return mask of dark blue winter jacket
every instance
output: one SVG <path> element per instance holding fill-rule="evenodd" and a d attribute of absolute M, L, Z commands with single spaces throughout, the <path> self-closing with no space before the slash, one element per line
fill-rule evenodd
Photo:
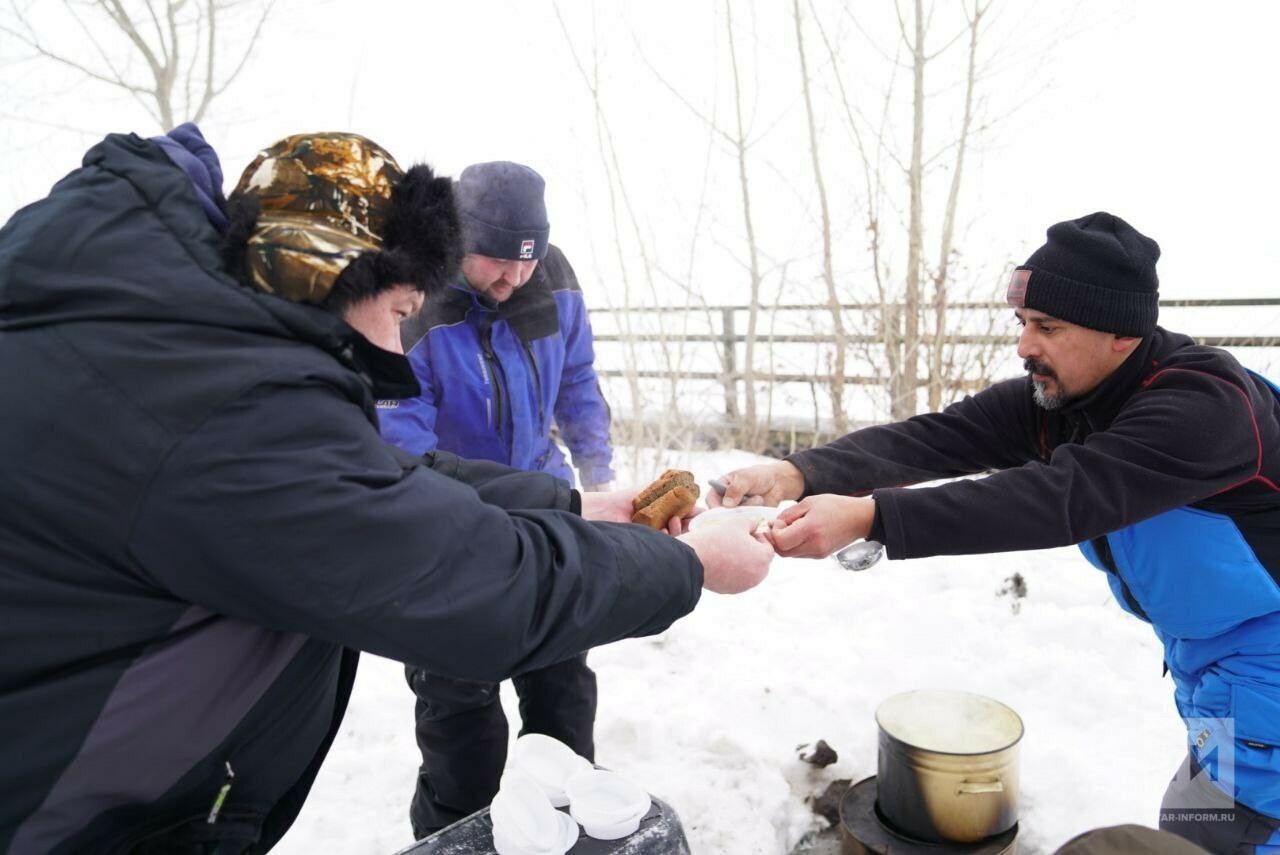
<path fill-rule="evenodd" d="M 492 681 L 564 660 L 598 644 L 662 630 L 697 602 L 702 570 L 692 550 L 674 538 L 633 525 L 590 523 L 569 512 L 574 495 L 560 479 L 442 453 L 425 462 L 384 443 L 378 435 L 374 402 L 412 374 L 405 359 L 378 350 L 335 315 L 243 288 L 223 268 L 217 232 L 188 176 L 156 142 L 112 134 L 41 201 L 18 211 L 0 232 L 0 853 L 259 853 L 272 847 L 296 817 L 343 716 L 360 649 L 461 679 Z"/>
<path fill-rule="evenodd" d="M 379 403 L 383 438 L 417 455 L 438 448 L 471 458 L 492 460 L 527 470 L 548 472 L 574 484 L 573 475 L 551 433 L 553 421 L 569 449 L 583 487 L 612 482 L 609 411 L 595 373 L 592 335 L 582 294 L 575 275 L 560 249 L 552 245 L 528 282 L 503 303 L 497 305 L 462 284 L 428 300 L 422 312 L 401 330 L 406 352 L 423 389 L 420 397 Z"/>
<path fill-rule="evenodd" d="M 1189 750 L 1240 802 L 1270 817 L 1280 817 L 1280 402 L 1271 384 L 1245 370 L 1227 351 L 1197 345 L 1188 337 L 1157 328 L 1098 389 L 1056 411 L 1036 406 L 1029 377 L 1005 381 L 939 412 L 856 432 L 826 446 L 789 457 L 804 473 L 806 493 L 857 493 L 875 488 L 876 520 L 871 533 L 894 559 L 1079 545 L 1090 562 L 1105 572 L 1122 607 L 1152 624 L 1164 647 L 1180 715 L 1187 721 Z M 986 471 L 994 474 L 926 489 L 901 489 L 898 485 Z M 1234 770 L 1218 769 L 1223 746 L 1232 747 Z"/>

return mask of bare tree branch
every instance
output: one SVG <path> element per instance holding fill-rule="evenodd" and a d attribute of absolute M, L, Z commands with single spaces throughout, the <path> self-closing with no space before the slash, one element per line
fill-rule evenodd
<path fill-rule="evenodd" d="M 255 49 L 276 0 L 267 0 L 250 38 L 231 74 L 221 82 L 216 77 L 219 55 L 231 49 L 222 26 L 224 10 L 236 4 L 207 0 L 93 0 L 85 3 L 62 0 L 61 9 L 73 19 L 97 55 L 98 63 L 85 62 L 70 51 L 58 47 L 37 33 L 27 13 L 12 0 L 10 16 L 17 28 L 0 22 L 0 32 L 12 35 L 43 58 L 64 66 L 93 81 L 106 84 L 129 93 L 165 131 L 182 121 L 203 119 L 214 99 L 237 78 Z M 152 82 L 148 85 L 132 80 L 125 70 L 136 55 L 145 65 Z M 81 9 L 89 9 L 110 23 L 86 21 Z"/>
<path fill-rule="evenodd" d="M 838 434 L 846 433 L 846 417 L 844 399 L 845 369 L 845 345 L 846 333 L 838 290 L 836 286 L 832 254 L 831 216 L 822 172 L 806 52 L 804 46 L 803 29 L 799 0 L 793 0 L 793 17 L 810 147 L 811 160 L 820 207 L 822 247 L 822 275 L 835 338 L 829 392 L 835 429 Z"/>
<path fill-rule="evenodd" d="M 633 31 L 632 35 L 633 41 L 641 60 L 662 86 L 670 93 L 698 119 L 730 145 L 734 145 L 734 139 L 730 134 L 719 127 L 712 118 L 708 117 L 696 106 L 655 67 L 649 60 L 645 52 L 641 48 L 638 39 Z"/>
<path fill-rule="evenodd" d="M 214 90 L 212 98 L 222 94 L 238 77 L 250 58 L 262 34 L 265 25 L 278 0 L 269 0 L 257 22 L 248 44 L 242 54 L 239 62 L 222 85 Z"/>

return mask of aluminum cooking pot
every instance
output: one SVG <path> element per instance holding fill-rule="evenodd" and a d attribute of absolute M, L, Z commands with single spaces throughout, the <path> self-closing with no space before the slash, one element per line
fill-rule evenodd
<path fill-rule="evenodd" d="M 878 806 L 883 818 L 899 832 L 920 841 L 971 843 L 1008 831 L 1018 822 L 1018 744 L 1025 731 L 1020 717 L 1010 708 L 990 698 L 966 692 L 943 690 L 916 690 L 896 695 L 881 703 L 875 715 L 879 731 L 878 774 Z"/>

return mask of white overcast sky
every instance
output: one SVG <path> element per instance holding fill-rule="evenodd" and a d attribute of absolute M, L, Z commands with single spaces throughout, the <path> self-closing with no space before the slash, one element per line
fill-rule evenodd
<path fill-rule="evenodd" d="M 665 290 L 685 282 L 710 302 L 737 300 L 746 284 L 736 164 L 693 111 L 704 110 L 728 128 L 732 118 L 723 3 L 654 0 L 592 4 L 589 0 L 440 2 L 280 0 L 256 56 L 202 126 L 222 155 L 229 188 L 255 151 L 287 133 L 346 128 L 373 137 L 405 163 L 426 160 L 448 174 L 481 159 L 526 161 L 547 176 L 553 235 L 605 303 L 620 303 L 619 288 Z M 982 286 L 1038 246 L 1048 224 L 1103 208 L 1120 215 L 1162 243 L 1162 294 L 1179 297 L 1272 295 L 1280 263 L 1276 203 L 1280 197 L 1275 90 L 1280 78 L 1280 3 L 1147 0 L 1056 2 L 996 0 L 997 19 L 988 42 L 999 69 L 980 90 L 991 115 L 1001 117 L 970 156 L 962 198 L 962 257 Z M 769 289 L 798 296 L 816 292 L 816 204 L 804 127 L 790 2 L 734 0 L 733 10 L 750 136 L 753 201 Z M 0 36 L 0 145 L 6 152 L 0 177 L 0 218 L 44 194 L 96 139 L 113 130 L 159 131 L 135 102 L 43 62 L 14 60 L 23 53 L 10 36 Z M 858 160 L 827 75 L 817 94 L 825 171 L 831 180 L 838 274 L 866 281 L 864 192 Z M 846 86 L 869 113 L 883 97 L 886 63 L 876 52 L 893 50 L 896 31 L 889 0 L 814 4 L 841 49 Z M 604 109 L 633 210 L 615 229 L 592 105 L 562 29 L 562 18 L 582 63 L 600 73 Z M 953 106 L 959 89 L 944 58 L 926 82 L 932 98 Z M 932 47 L 955 31 L 953 0 L 938 0 Z M 948 106 L 936 108 L 930 150 L 944 146 Z M 35 8 L 58 36 L 57 2 L 43 0 Z M 811 29 L 806 36 L 811 65 L 824 72 L 822 48 Z M 650 278 L 640 272 L 639 251 L 656 260 Z M 908 109 L 900 71 L 894 109 Z M 931 199 L 935 210 L 944 183 L 936 178 Z"/>

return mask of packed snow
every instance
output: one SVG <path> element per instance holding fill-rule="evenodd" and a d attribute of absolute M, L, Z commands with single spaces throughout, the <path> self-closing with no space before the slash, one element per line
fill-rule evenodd
<path fill-rule="evenodd" d="M 599 677 L 600 702 L 596 728 L 597 762 L 633 779 L 676 809 L 693 852 L 774 855 L 789 852 L 805 834 L 825 826 L 806 801 L 839 777 L 859 781 L 876 773 L 876 706 L 895 693 L 921 688 L 957 689 L 983 694 L 1010 706 L 1022 717 L 1020 854 L 1050 853 L 1069 838 L 1090 828 L 1125 822 L 1155 826 L 1161 795 L 1183 752 L 1184 731 L 1172 703 L 1172 683 L 1162 676 L 1162 651 L 1149 627 L 1120 611 L 1102 576 L 1072 548 L 1044 551 L 882 562 L 864 573 L 845 572 L 833 560 L 775 559 L 769 577 L 757 588 L 735 597 L 705 593 L 694 612 L 657 637 L 623 641 L 593 651 L 590 660 Z M 329 853 L 388 855 L 412 843 L 406 812 L 419 758 L 413 735 L 413 700 L 398 663 L 365 655 L 345 721 L 302 814 L 276 851 L 290 855 Z M 676 455 L 646 463 L 633 482 L 642 483 L 667 464 L 691 468 L 701 481 L 763 458 L 724 451 Z M 839 762 L 820 770 L 798 759 L 798 747 L 823 739 L 839 753 Z M 516 735 L 515 697 L 507 682 L 502 693 Z M 1014 597 L 1007 582 L 1016 573 L 1025 578 L 1026 597 Z"/>

